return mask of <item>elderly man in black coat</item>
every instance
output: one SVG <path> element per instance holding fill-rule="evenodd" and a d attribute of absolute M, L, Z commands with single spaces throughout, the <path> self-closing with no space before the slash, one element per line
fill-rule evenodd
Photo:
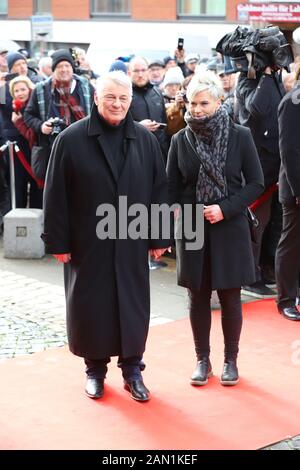
<path fill-rule="evenodd" d="M 300 313 L 296 305 L 300 268 L 300 159 L 299 136 L 300 102 L 300 87 L 299 84 L 284 97 L 279 106 L 278 112 L 279 122 L 279 143 L 281 162 L 279 181 L 279 198 L 283 208 L 283 226 L 280 240 L 276 251 L 275 266 L 276 281 L 278 290 L 278 310 L 284 317 L 290 320 L 300 320 Z"/>
<path fill-rule="evenodd" d="M 93 398 L 102 397 L 104 390 L 104 381 L 110 356 L 119 356 L 118 365 L 122 370 L 125 386 L 135 400 L 144 401 L 149 400 L 149 391 L 143 383 L 141 372 L 145 366 L 142 360 L 149 327 L 150 307 L 148 252 L 158 258 L 169 245 L 169 240 L 147 236 L 150 223 L 146 225 L 147 235 L 139 237 L 124 234 L 124 217 L 127 230 L 132 222 L 134 205 L 141 205 L 149 211 L 153 204 L 159 204 L 168 202 L 164 163 L 158 142 L 152 133 L 134 121 L 128 112 L 132 97 L 132 86 L 129 77 L 119 70 L 103 75 L 97 84 L 95 102 L 90 116 L 75 123 L 59 135 L 54 144 L 49 164 L 44 195 L 45 218 L 44 239 L 47 251 L 65 263 L 64 268 L 67 309 L 67 328 L 70 350 L 76 355 L 84 357 L 87 376 L 86 394 Z M 117 217 L 105 220 L 105 214 L 113 215 Z M 128 209 L 123 206 L 125 198 Z"/>

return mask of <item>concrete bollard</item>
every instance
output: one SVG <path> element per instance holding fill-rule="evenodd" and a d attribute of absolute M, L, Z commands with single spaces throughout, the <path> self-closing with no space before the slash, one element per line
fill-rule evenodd
<path fill-rule="evenodd" d="M 13 209 L 5 215 L 3 219 L 4 223 L 4 257 L 9 258 L 18 258 L 22 259 L 41 258 L 45 255 L 45 250 L 41 235 L 43 231 L 43 211 L 40 209 Z"/>

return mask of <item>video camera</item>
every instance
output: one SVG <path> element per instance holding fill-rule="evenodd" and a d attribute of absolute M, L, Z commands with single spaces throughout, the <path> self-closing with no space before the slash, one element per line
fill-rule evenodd
<path fill-rule="evenodd" d="M 50 117 L 49 122 L 52 128 L 52 132 L 51 135 L 56 135 L 58 134 L 67 127 L 66 122 L 62 119 L 58 117 L 54 117 L 56 118 L 51 118 Z"/>
<path fill-rule="evenodd" d="M 80 67 L 80 63 L 78 57 L 78 55 L 75 48 L 71 48 L 69 49 L 75 65 L 74 73 L 78 75 L 86 75 L 91 78 L 91 70 L 82 68 Z"/>
<path fill-rule="evenodd" d="M 292 49 L 290 45 L 287 41 L 284 35 L 280 30 L 278 26 L 270 26 L 265 28 L 255 29 L 238 26 L 233 32 L 225 35 L 219 42 L 216 47 L 216 51 L 222 54 L 223 57 L 229 56 L 235 72 L 240 71 L 248 73 L 248 78 L 256 78 L 256 72 L 260 72 L 264 71 L 266 67 L 270 67 L 274 70 L 285 69 L 289 72 L 289 65 L 294 59 Z"/>

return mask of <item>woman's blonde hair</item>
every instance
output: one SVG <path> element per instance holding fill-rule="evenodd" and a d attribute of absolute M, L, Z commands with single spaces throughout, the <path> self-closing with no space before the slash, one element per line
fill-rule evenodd
<path fill-rule="evenodd" d="M 194 98 L 196 94 L 207 90 L 210 94 L 215 100 L 221 99 L 224 93 L 220 79 L 211 71 L 206 71 L 204 72 L 196 73 L 191 80 L 187 87 L 187 97 L 189 102 Z"/>
<path fill-rule="evenodd" d="M 26 76 L 24 76 L 20 75 L 11 80 L 9 84 L 9 90 L 12 97 L 14 98 L 14 87 L 17 83 L 21 83 L 21 82 L 25 83 L 30 90 L 32 90 L 36 87 L 35 86 L 31 80 Z"/>

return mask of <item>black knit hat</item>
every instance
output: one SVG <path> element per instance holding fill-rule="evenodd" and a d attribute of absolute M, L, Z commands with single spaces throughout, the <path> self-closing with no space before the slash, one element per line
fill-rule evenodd
<path fill-rule="evenodd" d="M 26 63 L 26 60 L 25 56 L 18 52 L 11 52 L 7 54 L 6 58 L 8 66 L 9 71 L 11 71 L 12 68 L 16 61 L 17 62 L 19 60 L 24 60 Z"/>
<path fill-rule="evenodd" d="M 65 61 L 69 62 L 71 65 L 74 72 L 75 66 L 74 61 L 70 52 L 68 49 L 60 49 L 56 51 L 51 55 L 52 61 L 52 71 L 54 71 L 56 67 L 60 62 Z"/>

